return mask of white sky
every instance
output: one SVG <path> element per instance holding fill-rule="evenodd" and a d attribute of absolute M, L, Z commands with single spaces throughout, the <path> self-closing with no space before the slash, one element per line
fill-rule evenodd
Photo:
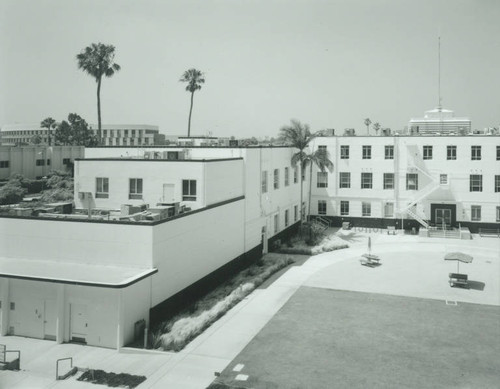
<path fill-rule="evenodd" d="M 191 134 L 242 137 L 276 136 L 280 127 L 295 118 L 311 125 L 313 130 L 353 127 L 361 134 L 367 132 L 362 120 L 367 117 L 395 130 L 402 129 L 411 117 L 417 117 L 437 105 L 437 35 L 441 33 L 442 87 L 443 107 L 454 110 L 457 116 L 471 116 L 473 129 L 500 124 L 500 0 L 286 0 L 219 0 L 192 1 L 170 0 L 0 0 L 0 124 L 37 123 L 49 115 L 59 121 L 74 111 L 91 123 L 97 123 L 96 82 L 77 68 L 75 57 L 89 43 L 102 42 L 116 46 L 116 61 L 123 69 L 103 83 L 101 96 L 103 124 L 154 124 L 166 135 L 186 135 L 190 96 L 179 79 L 184 70 L 194 67 L 205 72 L 206 84 L 195 95 Z"/>

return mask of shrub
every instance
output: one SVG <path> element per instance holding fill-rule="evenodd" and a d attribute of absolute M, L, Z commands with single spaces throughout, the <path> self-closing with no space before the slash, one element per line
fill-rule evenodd
<path fill-rule="evenodd" d="M 322 251 L 327 252 L 333 251 L 341 249 L 347 248 L 350 246 L 347 244 L 342 244 L 330 242 L 328 243 L 327 243 L 322 247 Z"/>
<path fill-rule="evenodd" d="M 108 373 L 102 370 L 89 369 L 89 370 L 84 372 L 77 380 L 91 383 L 96 384 L 106 385 L 110 387 L 127 387 L 133 389 L 146 380 L 146 376 L 140 376 L 123 373 L 118 374 L 114 373 Z"/>
<path fill-rule="evenodd" d="M 9 181 L 9 182 L 0 188 L 0 205 L 3 205 L 19 203 L 23 198 L 27 190 L 25 189 L 15 181 L 13 182 Z"/>

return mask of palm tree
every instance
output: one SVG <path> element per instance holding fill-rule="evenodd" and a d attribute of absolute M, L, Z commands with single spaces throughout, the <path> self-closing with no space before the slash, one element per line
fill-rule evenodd
<path fill-rule="evenodd" d="M 374 123 L 373 127 L 376 132 L 376 135 L 378 135 L 378 131 L 380 130 L 381 125 L 377 122 L 375 123 Z"/>
<path fill-rule="evenodd" d="M 186 91 L 191 92 L 191 101 L 189 114 L 188 125 L 188 138 L 190 135 L 190 131 L 191 119 L 193 104 L 194 92 L 201 89 L 201 84 L 205 83 L 204 75 L 202 72 L 194 68 L 191 68 L 183 73 L 182 78 L 178 81 L 183 82 L 187 82 Z"/>
<path fill-rule="evenodd" d="M 369 118 L 366 118 L 364 121 L 365 126 L 366 124 L 367 130 L 367 135 L 369 135 L 369 127 L 372 122 Z"/>
<path fill-rule="evenodd" d="M 76 56 L 78 63 L 78 68 L 89 74 L 90 76 L 94 77 L 97 83 L 97 98 L 98 120 L 98 136 L 100 141 L 101 123 L 101 117 L 100 96 L 101 84 L 103 76 L 110 77 L 114 75 L 114 73 L 121 69 L 120 65 L 114 63 L 115 49 L 114 45 L 107 45 L 100 43 L 92 43 L 91 46 L 86 47 L 81 53 Z"/>
<path fill-rule="evenodd" d="M 56 122 L 53 118 L 49 117 L 48 117 L 41 122 L 40 126 L 43 128 L 47 128 L 48 132 L 48 146 L 51 146 L 51 128 L 54 128 Z"/>
<path fill-rule="evenodd" d="M 292 119 L 290 125 L 284 126 L 280 129 L 280 138 L 284 140 L 289 145 L 298 149 L 299 151 L 294 154 L 291 159 L 291 165 L 296 166 L 298 162 L 300 166 L 300 222 L 303 223 L 303 214 L 302 210 L 303 196 L 303 191 L 304 169 L 306 166 L 306 162 L 308 154 L 305 151 L 311 141 L 316 136 L 310 132 L 309 124 L 302 124 L 299 120 Z"/>
<path fill-rule="evenodd" d="M 309 193 L 308 210 L 308 214 L 311 215 L 311 203 L 312 181 L 312 170 L 313 164 L 317 166 L 322 173 L 327 169 L 331 172 L 333 169 L 333 164 L 329 158 L 330 158 L 329 152 L 325 149 L 321 148 L 316 149 L 318 150 L 306 155 L 304 162 L 305 166 L 309 165 L 310 171 Z"/>

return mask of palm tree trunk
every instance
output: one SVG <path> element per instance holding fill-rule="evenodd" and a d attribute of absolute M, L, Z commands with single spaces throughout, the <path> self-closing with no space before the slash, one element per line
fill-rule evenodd
<path fill-rule="evenodd" d="M 308 208 L 308 220 L 311 214 L 311 201 L 312 183 L 312 166 L 313 164 L 311 160 L 310 163 L 310 174 L 309 191 Z"/>
<path fill-rule="evenodd" d="M 51 144 L 51 135 L 50 126 L 47 127 L 48 131 L 48 145 L 50 148 Z"/>
<path fill-rule="evenodd" d="M 191 118 L 193 105 L 194 91 L 191 94 L 191 101 L 189 114 L 188 125 L 188 137 L 190 137 L 190 132 Z"/>
<path fill-rule="evenodd" d="M 101 78 L 98 79 L 97 96 L 97 100 L 98 118 L 98 136 L 100 142 L 101 123 L 101 115 L 100 96 L 101 82 Z"/>
<path fill-rule="evenodd" d="M 302 160 L 298 163 L 300 163 L 300 178 L 299 176 L 300 183 L 300 203 L 299 207 L 300 217 L 300 222 L 302 226 L 303 220 L 303 209 L 302 205 L 303 201 L 303 162 Z"/>

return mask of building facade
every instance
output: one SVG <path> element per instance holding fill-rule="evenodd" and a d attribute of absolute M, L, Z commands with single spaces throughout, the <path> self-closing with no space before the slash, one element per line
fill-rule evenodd
<path fill-rule="evenodd" d="M 471 133 L 471 120 L 467 117 L 455 117 L 454 111 L 441 108 L 443 107 L 439 107 L 425 112 L 424 117 L 418 118 L 411 118 L 408 127 L 410 135 L 451 135 L 455 134 L 466 135 Z"/>

